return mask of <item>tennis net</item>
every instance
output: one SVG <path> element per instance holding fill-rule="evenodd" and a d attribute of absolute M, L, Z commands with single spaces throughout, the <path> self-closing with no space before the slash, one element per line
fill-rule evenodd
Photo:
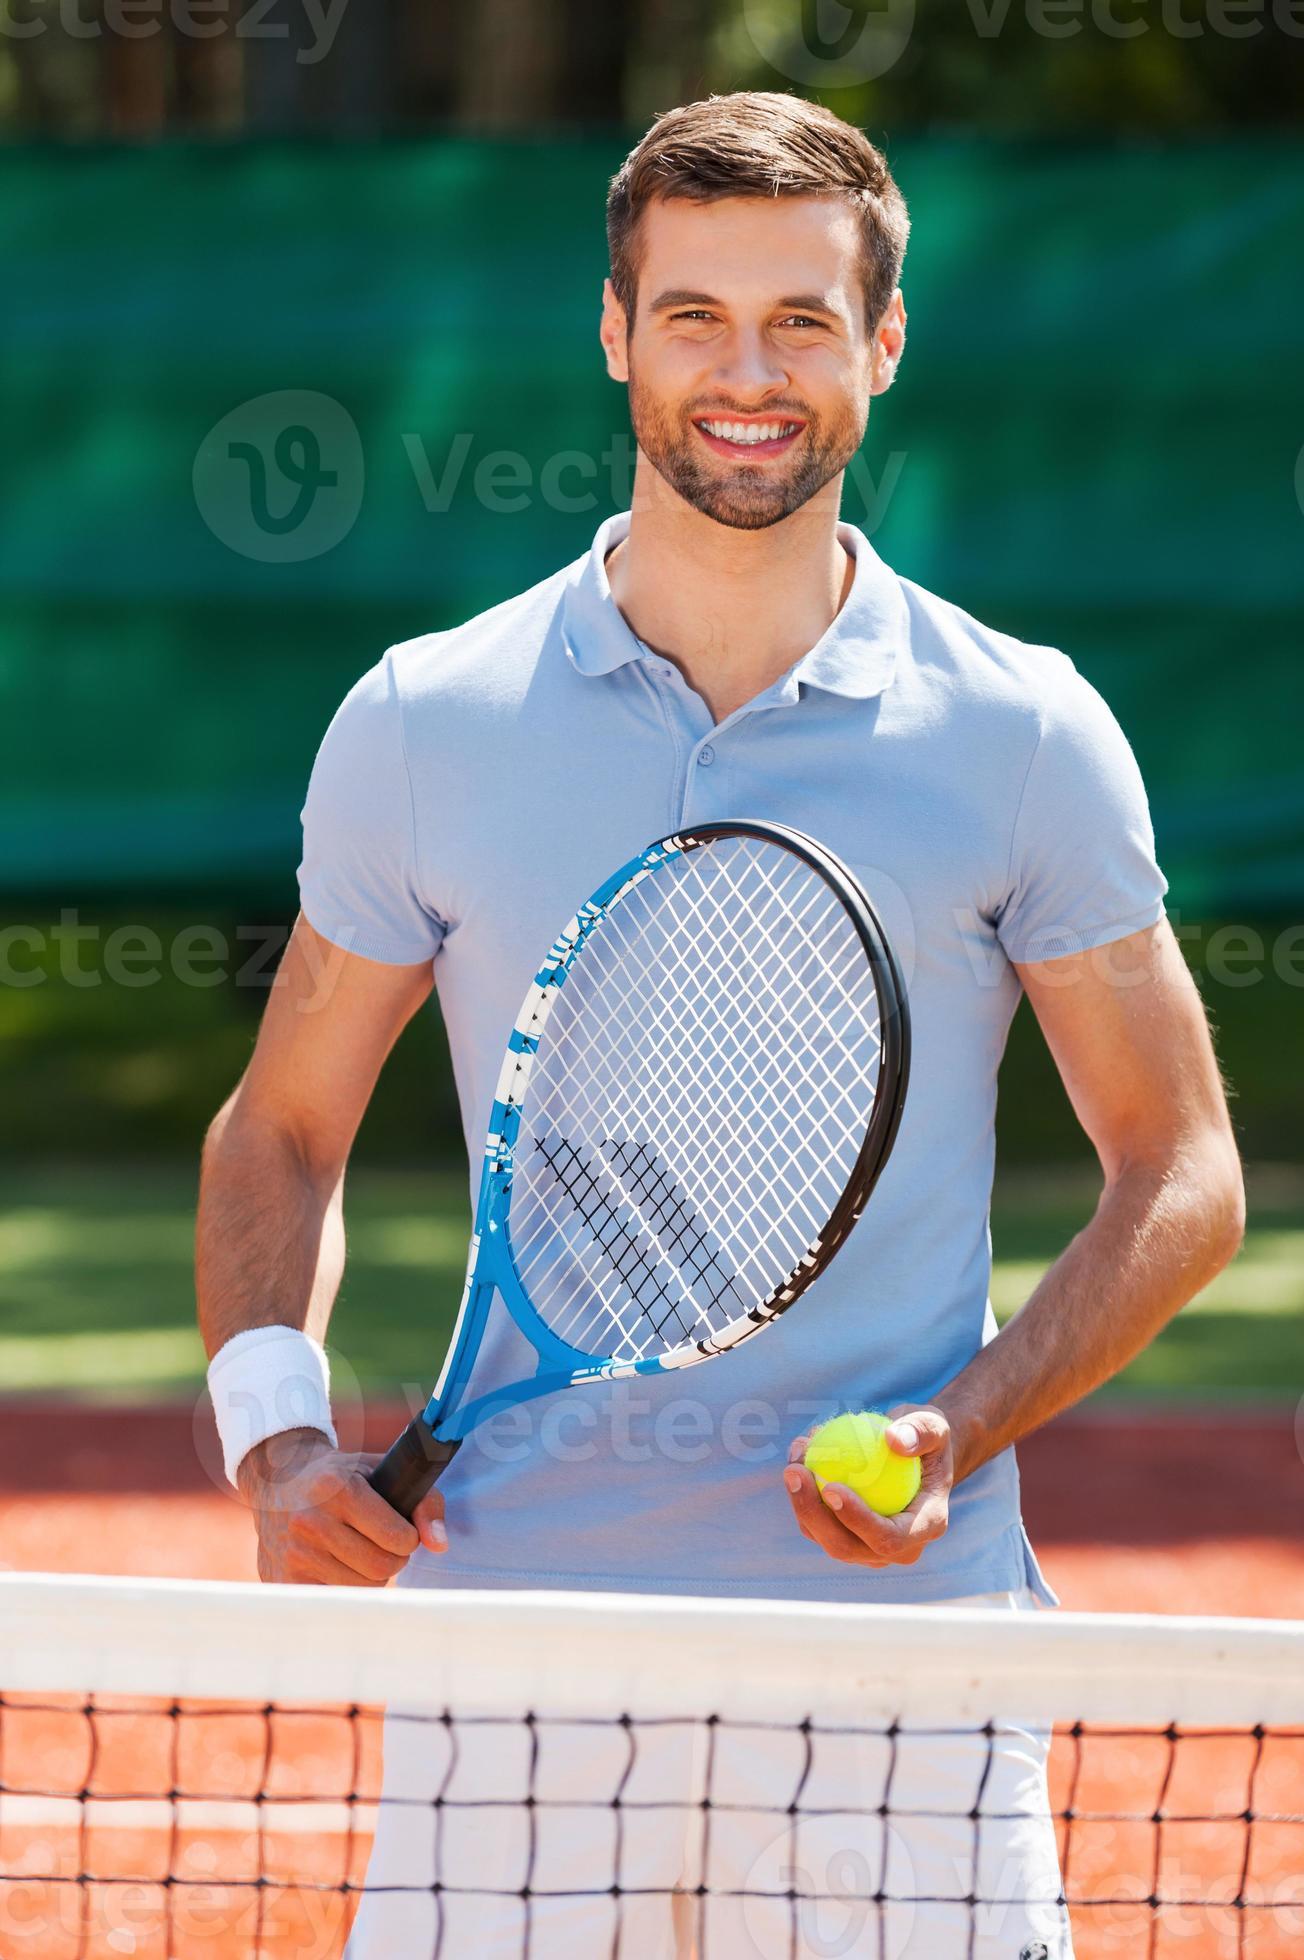
<path fill-rule="evenodd" d="M 499 1956 L 706 1960 L 848 1955 L 897 1960 L 1061 1960 L 1061 1956 L 1275 1956 L 1304 1951 L 1304 1624 L 903 1609 L 545 1593 L 376 1592 L 25 1576 L 0 1574 L 0 1954 L 7 1960 L 329 1960 L 349 1947 L 364 1960 Z M 1052 1727 L 1048 1782 L 1039 1754 Z"/>

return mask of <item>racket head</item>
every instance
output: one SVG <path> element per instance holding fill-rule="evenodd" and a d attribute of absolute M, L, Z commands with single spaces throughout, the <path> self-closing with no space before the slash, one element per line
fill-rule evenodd
<path fill-rule="evenodd" d="M 579 1373 L 615 1376 L 690 1365 L 738 1345 L 783 1314 L 825 1269 L 864 1210 L 896 1136 L 908 1078 L 910 1037 L 907 998 L 889 945 L 870 900 L 850 871 L 822 846 L 783 825 L 741 820 L 697 826 L 656 842 L 600 889 L 556 942 L 522 1008 L 501 1077 L 489 1141 L 485 1184 L 506 1214 L 506 1250 L 522 1299 L 507 1303 L 536 1343 L 543 1329 L 552 1365 L 565 1356 Z"/>

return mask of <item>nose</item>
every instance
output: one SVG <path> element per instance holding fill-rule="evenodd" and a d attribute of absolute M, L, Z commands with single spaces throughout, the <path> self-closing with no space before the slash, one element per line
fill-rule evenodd
<path fill-rule="evenodd" d="M 739 330 L 731 336 L 716 373 L 716 384 L 740 403 L 747 401 L 760 405 L 767 398 L 788 389 L 789 377 L 775 350 L 762 333 Z"/>

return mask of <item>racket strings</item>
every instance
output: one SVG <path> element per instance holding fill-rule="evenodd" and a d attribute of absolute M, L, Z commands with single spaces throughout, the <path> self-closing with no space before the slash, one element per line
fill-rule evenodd
<path fill-rule="evenodd" d="M 561 1138 L 552 1147 L 542 1138 L 535 1143 L 606 1261 L 654 1330 L 662 1334 L 668 1321 L 675 1320 L 680 1338 L 689 1338 L 692 1329 L 679 1312 L 678 1305 L 658 1277 L 659 1243 L 623 1219 L 617 1205 L 604 1193 L 595 1170 L 567 1139 Z M 565 1323 L 554 1329 L 565 1340 L 570 1334 Z"/>
<path fill-rule="evenodd" d="M 525 1097 L 511 1212 L 512 1242 L 525 1290 L 548 1325 L 579 1352 L 630 1362 L 686 1343 L 709 1342 L 747 1316 L 755 1316 L 816 1242 L 853 1171 L 874 1105 L 881 1055 L 879 1008 L 873 973 L 854 923 L 829 885 L 792 854 L 771 843 L 735 838 L 676 859 L 630 892 L 591 935 L 553 1003 Z"/>
<path fill-rule="evenodd" d="M 763 876 L 754 876 L 738 891 L 753 936 L 764 939 L 775 962 L 757 977 L 756 998 L 738 997 L 732 1024 L 717 1010 L 728 994 L 712 993 L 699 1002 L 698 1047 L 689 1060 L 688 1080 L 705 1094 L 716 1093 L 737 1128 L 755 1177 L 772 1177 L 767 1203 L 785 1193 L 788 1207 L 774 1222 L 791 1223 L 808 1237 L 822 1221 L 807 1180 L 791 1181 L 790 1123 L 773 1121 L 772 1080 L 762 1087 L 754 1064 L 762 1027 L 772 1062 L 781 1066 L 787 1096 L 803 1103 L 807 1120 L 822 1119 L 824 1145 L 851 1167 L 863 1133 L 858 1109 L 835 1091 L 836 1075 L 827 1067 L 828 1053 L 846 1040 L 846 1030 L 830 1020 L 816 980 L 831 980 L 845 1003 L 853 1006 L 849 977 L 859 974 L 864 1008 L 865 954 L 838 901 L 799 861 L 786 859 L 788 891 Z M 714 915 L 690 894 L 686 897 L 695 935 L 708 942 L 713 932 L 719 939 L 722 969 L 729 961 L 729 917 L 714 893 Z M 805 958 L 806 973 L 796 975 L 781 962 L 785 944 L 775 936 L 781 925 Z M 868 1073 L 877 1073 L 879 1051 L 876 995 L 870 998 L 872 1017 L 868 1050 L 860 1059 Z M 835 934 L 840 956 L 819 964 L 823 945 Z M 675 1034 L 664 1015 L 653 1017 L 653 1034 Z M 791 903 L 793 886 L 804 887 L 805 916 Z M 755 1041 L 739 1043 L 739 1024 L 754 1023 Z M 806 1031 L 802 1042 L 793 1033 L 803 1025 Z"/>
<path fill-rule="evenodd" d="M 697 1013 L 696 1048 L 684 1055 L 685 1073 L 675 1084 L 666 1076 L 664 1094 L 679 1093 L 686 1086 L 721 1101 L 741 1128 L 762 1112 L 756 1107 L 754 1055 L 737 1041 L 738 1021 L 758 1017 L 767 1024 L 771 1054 L 786 1064 L 793 1093 L 809 1097 L 808 1112 L 836 1125 L 838 1118 L 828 1070 L 810 1066 L 810 1035 L 834 1045 L 846 1036 L 827 1016 L 816 985 L 799 975 L 785 977 L 781 967 L 754 977 L 753 998 L 736 997 L 732 1017 L 726 1012 L 730 996 L 724 991 L 705 993 L 687 1004 Z M 760 901 L 754 891 L 744 888 L 737 893 L 740 903 L 751 907 L 750 931 L 758 938 L 775 932 L 781 924 L 807 951 L 816 977 L 833 980 L 850 1006 L 845 980 L 831 960 L 818 970 L 819 946 L 811 930 L 814 921 L 795 915 L 790 906 L 780 915 Z M 693 972 L 691 961 L 677 956 L 673 965 L 667 960 L 667 984 L 652 1012 L 650 1033 L 674 1039 Z M 714 917 L 688 893 L 689 939 L 709 944 L 713 933 L 719 939 L 718 967 L 730 971 L 730 922 L 717 902 Z M 830 925 L 838 929 L 845 975 L 866 973 L 864 953 L 836 899 L 821 883 L 815 888 Z M 799 1015 L 813 1021 L 803 1053 L 790 1035 Z M 624 949 L 630 961 L 647 956 L 646 934 L 638 921 L 635 942 Z M 729 974 L 734 987 L 741 987 L 748 964 L 744 948 Z M 855 1120 L 847 1120 L 842 1141 L 860 1140 Z M 878 1064 L 876 1000 L 872 1054 L 865 1065 Z M 764 1146 L 765 1136 L 748 1138 L 751 1147 Z M 625 922 L 617 917 L 612 922 L 618 939 Z M 771 938 L 770 948 L 778 955 L 782 943 Z M 809 886 L 814 876 L 799 867 Z"/>
<path fill-rule="evenodd" d="M 601 1168 L 613 1172 L 618 1192 L 628 1192 L 629 1207 L 603 1188 L 600 1177 L 566 1139 L 553 1149 L 541 1138 L 535 1142 L 598 1246 L 628 1290 L 663 1347 L 694 1338 L 698 1324 L 685 1320 L 681 1302 L 705 1282 L 712 1316 L 723 1311 L 727 1321 L 745 1311 L 748 1303 L 731 1268 L 711 1245 L 705 1227 L 647 1145 L 604 1138 Z M 659 1270 L 661 1260 L 671 1264 L 684 1290 L 678 1296 L 666 1287 Z M 570 1337 L 571 1325 L 556 1327 L 563 1340 Z"/>
<path fill-rule="evenodd" d="M 717 1311 L 711 1311 L 718 1306 L 718 1298 L 712 1298 L 706 1305 L 706 1310 L 702 1305 L 702 1300 L 695 1304 L 699 1319 L 705 1318 L 708 1331 L 714 1331 L 720 1324 L 720 1316 Z M 653 1314 L 645 1333 L 647 1340 L 642 1346 L 655 1345 L 655 1339 L 661 1336 L 661 1331 L 666 1318 Z M 816 1207 L 806 1207 L 800 1218 L 800 1224 L 805 1234 L 809 1235 L 819 1222 L 816 1216 Z M 792 1210 L 792 1200 L 801 1196 L 805 1186 L 798 1186 L 797 1190 L 788 1189 L 788 1202 L 781 1210 L 789 1215 Z M 773 1156 L 773 1152 L 765 1151 L 762 1155 L 770 1160 L 762 1166 L 774 1172 L 778 1169 L 777 1162 Z M 612 1319 L 612 1313 L 606 1310 L 610 1305 L 610 1300 L 600 1291 L 600 1302 L 608 1320 Z M 645 1290 L 640 1290 L 633 1304 L 639 1307 L 645 1307 Z M 570 1324 L 566 1331 L 570 1338 L 577 1336 L 577 1329 Z M 737 1095 L 737 1084 L 729 1084 L 726 1079 L 726 1090 L 733 1090 Z M 722 1103 L 727 1110 L 727 1095 L 726 1098 L 718 1098 L 718 1103 Z M 575 1237 L 568 1235 L 571 1247 L 575 1247 Z M 711 1055 L 712 1061 L 718 1067 L 718 1056 Z M 749 1113 L 743 1106 L 743 1117 Z M 771 1204 L 776 1192 L 771 1191 Z M 631 1194 L 636 1203 L 638 1194 Z M 775 1178 L 771 1177 L 771 1187 L 775 1182 Z M 760 1140 L 753 1137 L 753 1143 Z M 586 1341 L 585 1345 L 590 1345 L 590 1341 Z M 782 1184 L 782 1177 L 779 1182 Z"/>
<path fill-rule="evenodd" d="M 622 1174 L 629 1171 L 634 1200 L 648 1209 L 661 1237 L 669 1239 L 678 1266 L 693 1278 L 710 1282 L 717 1302 L 730 1295 L 736 1308 L 746 1304 L 738 1290 L 736 1276 L 711 1243 L 706 1229 L 649 1146 L 613 1142 L 615 1168 Z"/>
<path fill-rule="evenodd" d="M 769 974 L 759 977 L 772 982 L 766 995 L 753 999 L 737 993 L 731 1015 L 725 1012 L 731 997 L 726 991 L 705 992 L 686 1002 L 686 991 L 693 982 L 693 965 L 676 953 L 675 961 L 665 960 L 665 985 L 653 999 L 648 1035 L 666 1042 L 673 1053 L 686 1005 L 696 1014 L 696 1047 L 682 1053 L 683 1067 L 676 1079 L 668 1072 L 650 1086 L 648 1100 L 654 1115 L 662 1115 L 669 1098 L 681 1099 L 687 1091 L 717 1103 L 723 1117 L 736 1125 L 760 1174 L 768 1170 L 782 1181 L 786 1163 L 770 1151 L 772 1128 L 760 1098 L 752 1042 L 739 1043 L 739 1023 L 767 1024 L 770 1055 L 784 1065 L 791 1095 L 807 1098 L 807 1113 L 836 1126 L 841 1112 L 845 1127 L 835 1143 L 859 1147 L 860 1125 L 835 1104 L 828 1069 L 812 1067 L 808 1043 L 805 1057 L 790 1035 L 802 1015 L 818 1017 L 813 1033 L 829 1045 L 843 1038 L 823 1013 L 819 994 L 812 984 L 801 990 Z M 690 939 L 709 944 L 715 933 L 720 970 L 728 972 L 731 952 L 727 920 L 712 917 L 687 894 Z M 769 934 L 782 923 L 792 936 L 811 936 L 810 924 L 791 912 L 777 920 L 751 889 L 740 889 L 737 898 L 751 909 L 749 924 L 757 937 Z M 836 900 L 821 883 L 815 889 L 831 922 L 839 928 L 845 970 L 865 972 L 864 954 Z M 621 949 L 630 965 L 651 955 L 643 922 L 636 920 L 631 942 Z M 872 1053 L 863 1057 L 867 1068 L 878 1066 L 877 1019 L 875 1011 Z M 745 961 L 737 961 L 729 977 L 736 988 L 744 974 Z M 610 923 L 618 942 L 626 922 L 617 916 Z M 824 969 L 841 985 L 842 977 L 831 963 Z M 812 1209 L 802 1221 L 806 1228 L 817 1223 Z M 617 996 L 614 1013 L 625 1012 L 624 997 Z M 810 886 L 813 875 L 799 867 Z"/>

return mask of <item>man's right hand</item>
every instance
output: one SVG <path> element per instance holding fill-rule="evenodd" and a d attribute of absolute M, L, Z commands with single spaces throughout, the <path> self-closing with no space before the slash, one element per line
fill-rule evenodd
<path fill-rule="evenodd" d="M 412 1524 L 399 1515 L 370 1487 L 366 1474 L 380 1458 L 339 1452 L 319 1430 L 294 1430 L 268 1439 L 246 1454 L 237 1474 L 240 1492 L 254 1513 L 258 1533 L 258 1573 L 265 1582 L 385 1586 L 403 1567 L 419 1545 L 435 1554 L 448 1549 L 442 1496 L 434 1489 L 422 1500 Z"/>

